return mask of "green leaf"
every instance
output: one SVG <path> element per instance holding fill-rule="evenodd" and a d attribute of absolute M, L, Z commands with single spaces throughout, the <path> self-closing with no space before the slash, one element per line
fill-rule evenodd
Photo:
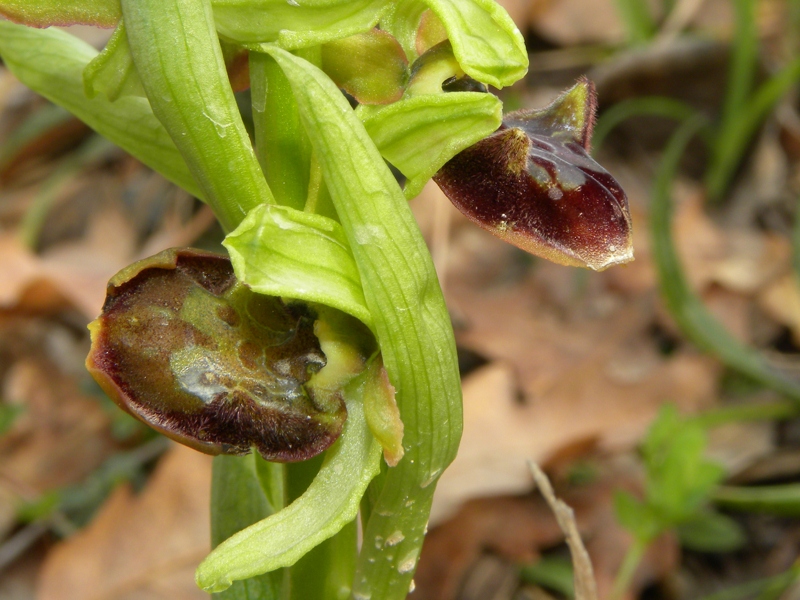
<path fill-rule="evenodd" d="M 303 495 L 281 511 L 241 531 L 217 546 L 198 568 L 195 579 L 200 587 L 212 593 L 227 589 L 234 580 L 246 579 L 282 567 L 290 566 L 322 541 L 331 537 L 356 517 L 361 497 L 369 483 L 379 470 L 380 446 L 370 434 L 365 421 L 360 393 L 361 376 L 347 388 L 346 397 L 348 416 L 341 438 L 327 451 L 323 465 L 315 479 Z"/>
<path fill-rule="evenodd" d="M 275 506 L 268 499 L 260 483 L 256 465 L 257 460 L 266 465 L 282 470 L 284 466 L 274 463 L 267 463 L 254 454 L 243 456 L 230 456 L 222 455 L 215 457 L 212 470 L 211 525 L 212 546 L 216 547 L 225 540 L 245 528 L 269 516 L 282 507 L 282 503 Z M 237 582 L 218 596 L 219 600 L 281 600 L 284 581 L 284 571 L 274 571 L 260 576 Z"/>
<path fill-rule="evenodd" d="M 54 25 L 66 26 L 76 24 L 81 24 L 105 27 L 114 27 L 121 16 L 119 0 L 0 0 L 0 14 L 15 22 L 35 27 L 48 27 Z"/>
<path fill-rule="evenodd" d="M 24 412 L 24 408 L 20 406 L 0 404 L 0 436 L 1 436 L 11 429 L 16 419 Z"/>
<path fill-rule="evenodd" d="M 449 160 L 459 152 L 489 135 L 499 127 L 502 119 L 502 103 L 493 95 L 474 92 L 454 92 L 443 94 L 431 94 L 410 97 L 385 107 L 360 111 L 365 128 L 385 159 L 401 171 L 408 179 L 404 192 L 409 199 L 417 195 L 427 181 Z"/>
<path fill-rule="evenodd" d="M 214 0 L 214 16 L 217 29 L 221 35 L 239 43 L 255 43 L 276 42 L 287 50 L 314 46 L 372 29 L 390 4 L 387 0 L 304 0 L 300 2 L 290 2 L 282 0 Z"/>
<path fill-rule="evenodd" d="M 697 421 L 681 419 L 673 406 L 665 405 L 643 443 L 642 452 L 647 472 L 647 502 L 660 516 L 666 526 L 671 527 L 686 520 L 695 518 L 698 509 L 706 504 L 712 491 L 726 475 L 722 467 L 703 458 L 707 442 L 705 431 Z"/>
<path fill-rule="evenodd" d="M 122 6 L 129 42 L 136 67 L 154 113 L 167 129 L 224 228 L 231 231 L 255 205 L 274 201 L 258 162 L 241 118 L 229 81 L 217 35 L 209 0 L 122 0 Z"/>
<path fill-rule="evenodd" d="M 391 383 L 397 389 L 397 400 L 404 426 L 405 457 L 376 482 L 377 498 L 364 532 L 364 542 L 359 558 L 353 593 L 388 600 L 405 598 L 419 555 L 435 483 L 456 452 L 462 426 L 460 385 L 452 328 L 429 253 L 400 188 L 364 128 L 335 84 L 313 65 L 278 48 L 263 47 L 277 60 L 290 80 L 304 124 L 359 269 L 366 303 L 373 318 L 374 328 Z M 403 538 L 387 552 L 384 542 L 387 538 L 396 539 L 399 531 Z"/>
<path fill-rule="evenodd" d="M 103 93 L 112 102 L 123 95 L 144 96 L 144 91 L 132 60 L 124 25 L 121 21 L 111 38 L 102 52 L 89 63 L 83 73 L 86 97 L 94 98 L 97 93 Z"/>
<path fill-rule="evenodd" d="M 512 84 L 526 75 L 528 64 L 528 57 L 523 38 L 513 21 L 505 10 L 493 0 L 402 0 L 395 4 L 394 12 L 386 19 L 386 28 L 395 35 L 411 58 L 416 56 L 416 49 L 411 47 L 411 27 L 415 30 L 426 7 L 431 9 L 439 18 L 447 31 L 455 55 L 463 70 L 474 79 L 499 88 Z"/>
<path fill-rule="evenodd" d="M 618 522 L 632 533 L 637 540 L 645 544 L 649 544 L 653 540 L 670 525 L 664 523 L 648 504 L 644 503 L 625 491 L 617 491 L 614 495 L 614 509 Z"/>
<path fill-rule="evenodd" d="M 227 237 L 224 243 L 229 252 L 237 278 L 256 292 L 272 296 L 292 298 L 334 307 L 355 317 L 371 327 L 372 318 L 364 299 L 359 273 L 343 229 L 338 223 L 321 215 L 306 213 L 287 207 L 272 205 L 262 205 L 252 210 L 238 228 Z"/>
<path fill-rule="evenodd" d="M 0 54 L 8 67 L 20 81 L 49 100 L 65 108 L 101 134 L 193 195 L 202 199 L 203 195 L 189 171 L 184 160 L 164 128 L 155 117 L 146 99 L 130 97 L 120 99 L 113 104 L 101 95 L 88 100 L 84 93 L 83 72 L 88 63 L 97 56 L 97 51 L 86 43 L 67 33 L 54 28 L 42 30 L 0 21 Z"/>
<path fill-rule="evenodd" d="M 741 526 L 735 520 L 716 512 L 704 511 L 678 526 L 678 534 L 682 546 L 695 551 L 720 553 L 725 552 L 731 552 L 739 549 L 746 543 L 746 536 Z"/>
<path fill-rule="evenodd" d="M 559 593 L 567 598 L 574 598 L 574 570 L 571 562 L 563 558 L 552 558 L 544 557 L 535 563 L 523 566 L 520 570 L 520 576 L 523 581 L 537 584 Z"/>

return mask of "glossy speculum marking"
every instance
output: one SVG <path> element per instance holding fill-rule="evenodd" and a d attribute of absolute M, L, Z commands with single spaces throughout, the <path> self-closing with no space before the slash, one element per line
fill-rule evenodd
<path fill-rule="evenodd" d="M 228 257 L 191 249 L 171 249 L 126 268 L 110 281 L 102 315 L 90 325 L 93 343 L 86 365 L 105 391 L 126 411 L 173 439 L 209 454 L 244 454 L 255 448 L 265 459 L 275 461 L 302 461 L 323 451 L 339 437 L 347 414 L 340 393 L 315 393 L 307 383 L 327 362 L 314 331 L 315 315 L 303 304 L 284 304 L 281 299 L 254 293 L 236 280 Z"/>

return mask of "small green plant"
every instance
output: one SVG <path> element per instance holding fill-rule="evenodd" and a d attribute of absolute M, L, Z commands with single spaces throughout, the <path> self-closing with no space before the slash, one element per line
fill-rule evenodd
<path fill-rule="evenodd" d="M 645 470 L 645 486 L 643 499 L 639 499 L 628 492 L 620 491 L 615 495 L 615 508 L 619 522 L 633 534 L 634 541 L 626 556 L 615 583 L 613 598 L 619 598 L 625 592 L 648 546 L 658 537 L 666 532 L 676 531 L 683 545 L 697 550 L 722 552 L 738 548 L 744 541 L 744 535 L 736 522 L 714 510 L 711 503 L 712 495 L 725 475 L 724 468 L 703 457 L 707 441 L 704 428 L 698 421 L 681 418 L 673 405 L 665 405 L 652 425 L 640 448 Z"/>
<path fill-rule="evenodd" d="M 213 551 L 197 569 L 197 584 L 226 598 L 394 600 L 407 596 L 419 556 L 436 482 L 455 455 L 461 432 L 461 395 L 453 332 L 429 254 L 406 202 L 432 177 L 487 184 L 487 171 L 507 174 L 494 199 L 513 202 L 514 218 L 504 220 L 503 237 L 533 240 L 528 249 L 566 263 L 598 268 L 632 259 L 626 197 L 611 176 L 587 155 L 596 104 L 592 86 L 584 81 L 548 109 L 502 117 L 502 104 L 485 89 L 509 85 L 526 74 L 527 56 L 522 37 L 507 14 L 491 0 L 76 0 L 72 2 L 0 0 L 0 12 L 22 24 L 0 21 L 0 56 L 18 78 L 210 206 L 225 231 L 227 256 L 175 248 L 128 267 L 110 281 L 104 312 L 91 326 L 93 345 L 87 364 L 102 387 L 124 410 L 178 441 L 217 456 L 214 463 L 211 513 Z M 68 22 L 117 27 L 101 54 L 66 32 L 45 27 Z M 517 141 L 513 165 L 500 152 L 467 150 L 497 130 Z M 245 129 L 232 88 L 250 88 L 254 140 Z M 357 546 L 355 518 L 360 512 L 364 542 Z M 386 162 L 406 176 L 401 189 Z M 498 233 L 495 219 L 481 222 Z M 358 102 L 354 110 L 342 90 Z"/>

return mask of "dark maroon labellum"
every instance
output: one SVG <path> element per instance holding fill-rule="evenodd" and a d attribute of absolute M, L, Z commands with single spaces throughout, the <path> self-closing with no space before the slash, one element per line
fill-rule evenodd
<path fill-rule="evenodd" d="M 315 393 L 305 385 L 327 362 L 314 331 L 314 317 L 304 305 L 286 305 L 279 299 L 254 293 L 236 280 L 228 257 L 192 249 L 171 249 L 124 269 L 110 281 L 102 315 L 90 325 L 93 344 L 86 364 L 91 374 L 120 407 L 171 438 L 208 454 L 247 454 L 254 446 L 267 461 L 301 461 L 322 452 L 338 438 L 347 415 L 340 393 Z"/>
<path fill-rule="evenodd" d="M 594 87 L 588 80 L 583 79 L 544 109 L 537 111 L 519 111 L 508 115 L 495 133 L 455 156 L 433 178 L 455 205 L 472 221 L 501 238 L 531 253 L 565 265 L 584 266 L 597 270 L 632 260 L 631 227 L 627 198 L 616 180 L 588 155 L 596 102 Z"/>

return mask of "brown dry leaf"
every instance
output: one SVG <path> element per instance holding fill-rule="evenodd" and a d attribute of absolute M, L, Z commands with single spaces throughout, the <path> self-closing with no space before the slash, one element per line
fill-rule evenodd
<path fill-rule="evenodd" d="M 74 378 L 61 373 L 49 363 L 31 359 L 23 359 L 14 363 L 4 381 L 2 395 L 6 403 L 23 407 L 23 412 L 15 421 L 12 429 L 0 439 L 0 483 L 13 486 L 18 493 L 34 495 L 83 480 L 115 449 L 107 434 L 108 418 L 96 400 L 83 394 Z"/>
<path fill-rule="evenodd" d="M 136 233 L 130 221 L 122 212 L 119 206 L 109 204 L 90 221 L 86 234 L 79 240 L 58 245 L 40 256 L 33 253 L 21 244 L 17 236 L 7 233 L 0 236 L 0 251 L 4 259 L 0 267 L 0 308 L 22 307 L 29 309 L 53 311 L 68 306 L 76 308 L 88 319 L 93 319 L 100 312 L 105 296 L 107 282 L 119 270 L 138 259 L 168 247 L 187 245 L 212 224 L 214 219 L 210 209 L 202 209 L 186 224 L 173 217 L 162 223 L 161 229 L 152 236 L 141 252 L 137 250 Z"/>
<path fill-rule="evenodd" d="M 432 529 L 426 540 L 415 580 L 417 584 L 415 595 L 416 600 L 450 600 L 454 598 L 464 579 L 483 551 L 489 550 L 515 563 L 533 562 L 542 551 L 556 546 L 565 539 L 550 508 L 542 497 L 537 496 L 484 498 L 469 500 L 451 519 Z M 606 474 L 592 484 L 558 490 L 558 496 L 573 509 L 577 526 L 583 538 L 595 572 L 600 599 L 608 597 L 616 574 L 633 539 L 629 533 L 620 526 L 615 517 L 613 503 L 614 490 L 622 488 L 635 493 L 640 493 L 639 475 L 624 466 Z M 636 572 L 628 598 L 632 598 L 645 587 L 663 578 L 677 566 L 679 556 L 678 541 L 672 536 L 661 536 L 649 549 Z"/>
<path fill-rule="evenodd" d="M 194 584 L 194 570 L 209 550 L 210 535 L 208 517 L 211 458 L 184 447 L 176 445 L 161 461 L 144 491 L 136 496 L 127 485 L 117 489 L 88 527 L 54 548 L 48 555 L 39 578 L 39 600 L 143 600 L 209 598 Z"/>
<path fill-rule="evenodd" d="M 676 402 L 682 410 L 692 411 L 714 398 L 718 368 L 713 360 L 687 353 L 650 365 L 620 361 L 617 375 L 611 375 L 602 358 L 586 357 L 584 365 L 563 369 L 560 381 L 541 382 L 551 387 L 536 398 L 534 390 L 540 378 L 550 380 L 547 374 L 533 375 L 527 383 L 527 402 L 521 404 L 517 398 L 517 375 L 508 363 L 493 363 L 473 373 L 464 381 L 464 432 L 458 456 L 442 477 L 438 485 L 432 512 L 432 523 L 440 522 L 470 498 L 529 491 L 531 484 L 526 460 L 546 461 L 566 447 L 585 441 L 610 449 L 632 448 L 647 428 L 663 402 Z M 561 350 L 552 344 L 540 351 L 553 353 L 555 360 Z M 546 342 L 540 339 L 531 342 L 539 347 Z M 535 367 L 530 364 L 525 370 L 533 371 Z"/>
<path fill-rule="evenodd" d="M 791 330 L 794 341 L 800 345 L 800 281 L 795 273 L 788 273 L 767 287 L 758 295 L 757 301 L 760 307 L 771 317 L 776 321 L 786 326 Z"/>
<path fill-rule="evenodd" d="M 595 43 L 617 44 L 623 40 L 624 32 L 617 10 L 616 3 L 612 0 L 533 0 L 531 10 L 530 25 L 538 33 L 547 39 L 561 46 L 571 46 Z"/>
<path fill-rule="evenodd" d="M 674 219 L 673 228 L 677 248 L 688 279 L 694 289 L 703 290 L 713 284 L 732 291 L 744 294 L 755 294 L 764 288 L 767 284 L 781 276 L 789 268 L 791 257 L 791 247 L 788 241 L 781 237 L 760 233 L 753 229 L 722 229 L 707 216 L 703 206 L 704 199 L 702 193 L 695 187 L 684 184 L 676 186 L 675 198 L 678 205 Z"/>

